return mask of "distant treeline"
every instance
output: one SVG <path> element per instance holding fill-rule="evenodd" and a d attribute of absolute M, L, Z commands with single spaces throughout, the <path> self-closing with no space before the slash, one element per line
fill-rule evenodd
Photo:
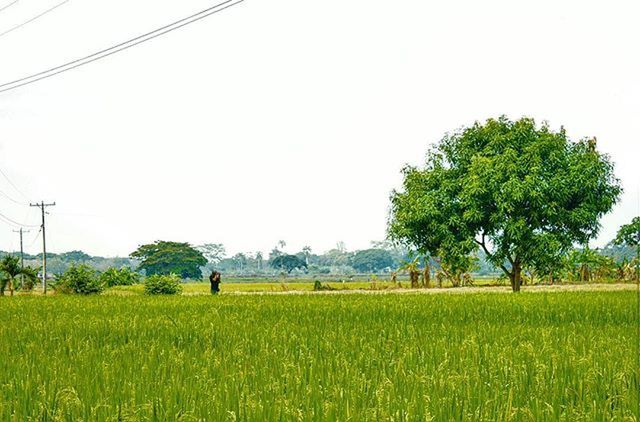
<path fill-rule="evenodd" d="M 308 248 L 290 255 L 274 248 L 267 258 L 259 252 L 238 253 L 229 257 L 225 256 L 223 247 L 221 253 L 202 268 L 204 274 L 208 274 L 214 268 L 228 275 L 250 276 L 279 275 L 283 270 L 274 263 L 279 256 L 294 256 L 306 264 L 306 269 L 303 267 L 292 269 L 291 274 L 313 274 L 340 275 L 365 274 L 381 274 L 393 272 L 416 257 L 415 253 L 402 248 L 395 247 L 388 242 L 372 242 L 372 248 L 348 252 L 341 243 L 335 248 L 320 254 L 314 253 Z M 92 256 L 82 251 L 76 250 L 63 253 L 47 253 L 47 272 L 51 274 L 61 274 L 74 264 L 86 264 L 101 272 L 111 268 L 129 268 L 135 270 L 139 265 L 139 261 L 128 257 L 110 257 Z M 611 244 L 591 252 L 610 258 L 617 263 L 634 260 L 636 252 L 632 247 Z M 476 276 L 492 276 L 501 273 L 485 257 L 483 251 L 477 251 L 472 274 Z M 41 266 L 42 255 L 24 254 L 25 264 L 34 267 Z M 437 268 L 438 264 L 430 258 L 419 257 L 420 265 L 424 266 L 425 258 L 433 269 Z M 0 251 L 0 257 L 7 255 L 20 255 L 15 252 Z"/>

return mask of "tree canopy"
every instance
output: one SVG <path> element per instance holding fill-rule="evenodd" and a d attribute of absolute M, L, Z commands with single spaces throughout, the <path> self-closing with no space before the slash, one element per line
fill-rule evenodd
<path fill-rule="evenodd" d="M 307 265 L 304 260 L 295 255 L 289 255 L 285 254 L 274 257 L 270 262 L 271 267 L 286 270 L 288 274 L 295 269 L 306 269 Z"/>
<path fill-rule="evenodd" d="M 425 168 L 405 167 L 403 189 L 392 193 L 389 226 L 390 237 L 420 251 L 439 257 L 453 267 L 480 246 L 488 259 L 508 276 L 514 291 L 519 291 L 523 267 L 543 273 L 550 271 L 562 255 L 576 243 L 585 243 L 599 231 L 599 218 L 609 211 L 618 199 L 621 189 L 608 156 L 598 153 L 595 139 L 585 139 L 575 142 L 570 140 L 563 129 L 552 131 L 546 123 L 539 126 L 530 117 L 512 121 L 503 116 L 448 134 L 428 152 Z"/>
<path fill-rule="evenodd" d="M 640 245 L 640 217 L 634 217 L 631 222 L 631 223 L 621 226 L 614 241 L 615 245 L 632 247 Z"/>
<path fill-rule="evenodd" d="M 138 270 L 145 270 L 147 275 L 161 275 L 176 274 L 184 278 L 198 279 L 202 278 L 201 267 L 207 264 L 207 260 L 202 253 L 193 247 L 189 243 L 185 243 L 162 241 L 157 241 L 153 243 L 140 246 L 137 250 L 130 254 L 130 258 L 141 260 Z"/>
<path fill-rule="evenodd" d="M 361 250 L 356 252 L 351 260 L 351 264 L 357 271 L 366 272 L 376 272 L 385 268 L 394 266 L 395 262 L 390 252 L 383 249 L 372 248 L 372 249 Z"/>

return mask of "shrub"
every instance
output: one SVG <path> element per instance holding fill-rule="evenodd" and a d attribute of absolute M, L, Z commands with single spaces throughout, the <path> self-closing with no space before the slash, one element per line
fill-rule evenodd
<path fill-rule="evenodd" d="M 316 279 L 314 282 L 314 286 L 313 290 L 316 291 L 328 291 L 335 290 L 334 288 L 328 285 L 323 285 L 320 281 Z"/>
<path fill-rule="evenodd" d="M 140 274 L 134 271 L 127 267 L 124 267 L 120 269 L 114 268 L 113 267 L 108 269 L 100 275 L 100 279 L 103 284 L 107 287 L 118 286 L 126 286 L 135 284 L 139 283 L 140 279 Z"/>
<path fill-rule="evenodd" d="M 63 274 L 58 277 L 54 285 L 55 292 L 65 293 L 88 294 L 100 293 L 104 289 L 104 285 L 99 278 L 95 269 L 85 264 L 74 264 L 67 269 Z"/>
<path fill-rule="evenodd" d="M 176 274 L 172 274 L 170 275 L 153 275 L 146 278 L 145 283 L 145 293 L 151 295 L 170 295 L 179 293 L 182 291 L 181 280 Z"/>

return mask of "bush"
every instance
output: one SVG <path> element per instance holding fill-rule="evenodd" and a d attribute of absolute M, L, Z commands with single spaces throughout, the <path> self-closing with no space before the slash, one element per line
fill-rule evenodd
<path fill-rule="evenodd" d="M 334 288 L 328 285 L 323 285 L 320 281 L 316 279 L 314 282 L 314 286 L 313 290 L 316 291 L 330 291 L 335 290 Z"/>
<path fill-rule="evenodd" d="M 179 293 L 182 291 L 181 280 L 176 274 L 172 274 L 170 275 L 153 275 L 146 278 L 145 283 L 145 293 L 151 295 L 170 295 Z"/>
<path fill-rule="evenodd" d="M 56 292 L 62 293 L 91 294 L 99 293 L 104 290 L 104 286 L 99 278 L 95 269 L 85 264 L 74 264 L 67 269 L 63 274 L 58 277 L 54 285 Z"/>
<path fill-rule="evenodd" d="M 126 286 L 140 283 L 140 274 L 131 270 L 131 269 L 127 267 L 120 268 L 122 269 L 112 268 L 108 269 L 100 275 L 100 279 L 103 284 L 107 287 L 118 286 Z"/>

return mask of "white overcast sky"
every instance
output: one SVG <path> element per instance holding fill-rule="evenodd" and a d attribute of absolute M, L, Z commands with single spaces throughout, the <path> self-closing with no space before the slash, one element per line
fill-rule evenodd
<path fill-rule="evenodd" d="M 564 125 L 571 137 L 597 136 L 599 149 L 611 155 L 625 192 L 616 208 L 605 218 L 597 246 L 609 241 L 619 226 L 638 214 L 640 181 L 640 7 L 637 1 L 505 1 L 247 0 L 235 7 L 109 58 L 20 89 L 0 94 L 0 167 L 29 200 L 56 201 L 58 205 L 49 211 L 47 236 L 49 251 L 58 252 L 76 249 L 107 256 L 127 255 L 140 244 L 160 239 L 204 243 L 225 243 L 229 252 L 269 250 L 282 238 L 291 253 L 308 244 L 319 253 L 343 240 L 350 250 L 367 247 L 370 241 L 384 239 L 390 191 L 401 183 L 400 170 L 405 163 L 421 164 L 429 145 L 450 130 L 503 113 L 514 119 L 524 115 L 547 121 L 555 128 Z M 123 0 L 71 0 L 43 17 L 0 38 L 0 83 L 43 70 L 146 32 L 211 5 L 210 1 Z M 54 5 L 60 0 L 22 0 L 0 13 L 0 33 Z M 38 210 L 14 204 L 0 194 L 0 212 L 17 221 L 39 225 Z M 0 221 L 0 250 L 17 249 L 19 240 L 8 225 Z M 35 254 L 42 246 L 36 230 L 25 235 L 26 250 Z M 26 200 L 0 175 L 0 191 L 19 201 Z"/>

